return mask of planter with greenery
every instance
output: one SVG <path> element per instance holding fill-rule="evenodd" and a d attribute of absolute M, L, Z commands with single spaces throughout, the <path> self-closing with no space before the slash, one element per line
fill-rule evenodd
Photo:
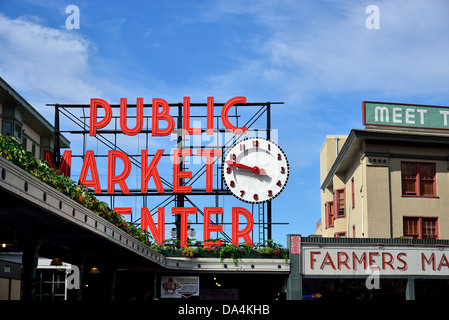
<path fill-rule="evenodd" d="M 268 240 L 261 244 L 255 244 L 252 246 L 244 244 L 238 246 L 224 241 L 222 245 L 209 247 L 204 247 L 202 242 L 189 239 L 187 247 L 179 247 L 179 240 L 173 239 L 169 239 L 160 244 L 153 244 L 152 247 L 155 250 L 168 257 L 206 258 L 219 258 L 222 263 L 226 259 L 232 259 L 235 265 L 244 258 L 257 258 L 284 259 L 287 263 L 289 256 L 288 250 L 282 247 L 282 245 L 275 243 L 271 240 Z"/>

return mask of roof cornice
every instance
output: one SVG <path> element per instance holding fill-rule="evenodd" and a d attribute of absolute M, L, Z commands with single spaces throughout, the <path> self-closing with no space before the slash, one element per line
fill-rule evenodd
<path fill-rule="evenodd" d="M 54 127 L 30 104 L 15 90 L 2 78 L 0 76 L 0 87 L 5 91 L 19 104 L 36 119 L 47 129 L 50 134 L 54 134 Z M 65 137 L 61 134 L 62 144 L 70 147 L 70 141 Z"/>

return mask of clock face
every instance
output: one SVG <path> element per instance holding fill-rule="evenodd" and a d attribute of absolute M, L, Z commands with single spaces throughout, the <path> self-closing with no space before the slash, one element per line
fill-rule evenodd
<path fill-rule="evenodd" d="M 289 174 L 288 160 L 280 147 L 274 143 L 264 138 L 248 138 L 238 143 L 231 148 L 226 155 L 223 165 L 223 178 L 228 188 L 234 196 L 243 201 L 251 203 L 260 203 L 272 200 L 281 193 L 287 182 Z"/>

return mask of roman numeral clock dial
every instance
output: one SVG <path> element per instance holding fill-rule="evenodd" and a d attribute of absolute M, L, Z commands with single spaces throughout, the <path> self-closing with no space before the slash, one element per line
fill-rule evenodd
<path fill-rule="evenodd" d="M 260 203 L 272 200 L 282 192 L 288 180 L 289 174 L 289 167 L 287 157 L 281 148 L 276 144 L 264 138 L 248 138 L 234 145 L 227 153 L 223 165 L 223 178 L 228 188 L 235 197 L 243 201 L 250 203 Z"/>

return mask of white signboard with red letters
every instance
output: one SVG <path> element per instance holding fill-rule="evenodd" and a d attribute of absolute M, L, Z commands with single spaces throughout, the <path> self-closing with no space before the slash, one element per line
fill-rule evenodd
<path fill-rule="evenodd" d="M 301 249 L 301 273 L 305 275 L 312 275 L 321 276 L 325 275 L 334 276 L 365 276 L 369 272 L 375 270 L 379 272 L 379 275 L 398 276 L 449 276 L 449 247 L 431 248 L 412 246 L 350 246 L 346 245 L 336 246 L 303 246 Z"/>

